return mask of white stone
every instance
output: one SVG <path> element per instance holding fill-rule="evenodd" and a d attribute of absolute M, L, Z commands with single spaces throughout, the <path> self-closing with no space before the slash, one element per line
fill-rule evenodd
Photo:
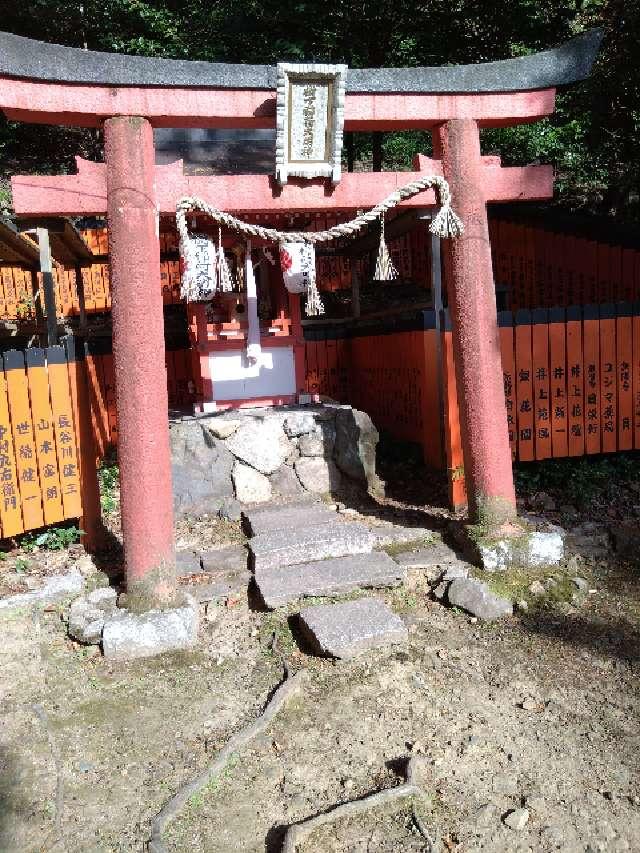
<path fill-rule="evenodd" d="M 505 825 L 515 831 L 521 831 L 525 827 L 529 820 L 529 811 L 525 808 L 519 808 L 521 809 L 516 809 L 508 813 L 504 819 Z"/>
<path fill-rule="evenodd" d="M 333 462 L 320 457 L 302 457 L 295 462 L 295 471 L 300 481 L 305 489 L 316 494 L 324 494 L 332 491 L 340 486 L 341 476 L 339 471 Z"/>
<path fill-rule="evenodd" d="M 271 485 L 267 477 L 249 466 L 236 461 L 232 471 L 232 477 L 235 489 L 236 498 L 242 503 L 250 504 L 253 503 L 263 503 L 269 501 L 272 496 L 272 492 Z"/>
<path fill-rule="evenodd" d="M 103 631 L 103 649 L 105 657 L 114 660 L 124 660 L 151 656 L 174 650 L 188 649 L 196 645 L 199 619 L 198 605 L 190 597 L 188 603 L 181 607 L 165 610 L 154 610 L 139 614 L 132 613 L 122 610 L 107 617 Z"/>
<path fill-rule="evenodd" d="M 284 422 L 284 430 L 289 437 L 295 437 L 310 433 L 315 429 L 315 419 L 312 413 L 306 412 L 296 412 L 287 416 Z"/>
<path fill-rule="evenodd" d="M 306 457 L 314 457 L 331 456 L 330 451 L 325 453 L 325 444 L 322 435 L 315 432 L 300 436 L 298 447 L 301 456 Z"/>
<path fill-rule="evenodd" d="M 25 593 L 19 594 L 0 600 L 0 609 L 7 609 L 32 605 L 53 603 L 82 592 L 84 585 L 83 575 L 78 570 L 73 570 L 65 575 L 54 576 L 47 579 L 44 586 L 40 589 Z"/>
<path fill-rule="evenodd" d="M 528 538 L 528 562 L 530 566 L 556 565 L 564 558 L 564 544 L 562 535 L 556 532 L 533 532 Z"/>
<path fill-rule="evenodd" d="M 115 608 L 117 600 L 117 591 L 111 587 L 103 587 L 94 590 L 86 595 L 86 599 L 89 604 L 97 606 L 104 610 Z"/>
<path fill-rule="evenodd" d="M 220 419 L 213 419 L 207 423 L 207 430 L 216 438 L 223 440 L 228 438 L 235 433 L 242 424 L 242 420 Z"/>
<path fill-rule="evenodd" d="M 278 418 L 267 418 L 263 419 L 253 418 L 246 421 L 225 441 L 225 445 L 231 452 L 238 459 L 254 468 L 262 474 L 272 474 L 283 464 L 291 449 Z"/>

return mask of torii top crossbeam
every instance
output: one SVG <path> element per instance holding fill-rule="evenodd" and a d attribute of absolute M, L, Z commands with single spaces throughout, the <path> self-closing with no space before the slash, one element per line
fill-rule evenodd
<path fill-rule="evenodd" d="M 275 68 L 269 66 L 219 64 L 129 56 L 74 49 L 0 32 L 0 107 L 11 120 L 94 127 L 113 115 L 145 115 L 154 126 L 263 128 L 275 126 Z M 554 49 L 514 59 L 470 65 L 419 68 L 351 69 L 346 82 L 345 129 L 352 130 L 427 128 L 453 118 L 474 118 L 484 127 L 534 120 L 554 111 L 554 89 L 588 77 L 603 34 L 593 29 Z"/>

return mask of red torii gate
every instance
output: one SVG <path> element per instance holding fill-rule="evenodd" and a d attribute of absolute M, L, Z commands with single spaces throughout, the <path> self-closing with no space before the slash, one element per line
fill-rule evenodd
<path fill-rule="evenodd" d="M 335 188 L 323 180 L 291 180 L 284 188 L 265 175 L 194 177 L 182 175 L 182 163 L 154 166 L 153 127 L 209 127 L 262 128 L 275 126 L 275 69 L 129 57 L 83 51 L 0 33 L 0 107 L 11 120 L 105 128 L 105 165 L 78 161 L 78 175 L 12 178 L 15 211 L 18 216 L 108 214 L 113 300 L 113 338 L 119 435 L 122 517 L 129 606 L 142 609 L 171 602 L 175 592 L 173 520 L 166 391 L 158 231 L 158 213 L 173 213 L 179 197 L 196 194 L 221 209 L 245 213 L 367 207 L 417 175 L 404 173 L 346 174 Z M 454 206 L 465 226 L 464 237 L 445 243 L 446 261 L 450 266 L 450 298 L 467 484 L 472 518 L 496 525 L 515 516 L 515 498 L 505 408 L 486 208 L 486 202 L 551 197 L 553 178 L 550 167 L 501 168 L 498 158 L 481 157 L 479 129 L 537 120 L 554 112 L 555 88 L 587 77 L 599 45 L 601 34 L 594 30 L 555 50 L 513 60 L 448 68 L 352 70 L 348 73 L 344 129 L 356 131 L 426 129 L 433 131 L 435 159 L 420 158 L 421 173 L 443 174 L 450 184 Z M 432 193 L 402 202 L 405 207 L 433 204 Z"/>

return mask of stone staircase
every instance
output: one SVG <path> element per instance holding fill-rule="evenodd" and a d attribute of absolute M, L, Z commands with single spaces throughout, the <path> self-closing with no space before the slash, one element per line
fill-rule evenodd
<path fill-rule="evenodd" d="M 253 581 L 262 603 L 269 609 L 285 607 L 310 597 L 337 598 L 365 589 L 389 589 L 403 585 L 410 569 L 434 570 L 437 575 L 457 556 L 445 545 L 433 545 L 399 554 L 395 560 L 380 547 L 387 545 L 420 540 L 429 532 L 423 528 L 407 528 L 389 524 L 367 525 L 328 505 L 306 499 L 298 502 L 257 506 L 242 512 L 243 527 L 248 538 L 248 546 L 235 546 L 203 553 L 182 552 L 177 560 L 183 574 L 207 573 L 207 583 L 194 585 L 193 592 L 202 602 L 241 593 Z M 299 614 L 300 629 L 309 646 L 319 653 L 344 658 L 375 646 L 406 641 L 407 632 L 402 620 L 379 598 L 364 596 L 352 600 L 302 607 Z"/>
<path fill-rule="evenodd" d="M 259 594 L 266 607 L 273 609 L 310 597 L 330 598 L 347 594 L 359 589 L 397 587 L 405 581 L 407 570 L 383 551 L 375 550 L 380 540 L 369 527 L 359 522 L 347 520 L 325 504 L 304 504 L 259 508 L 243 512 L 245 529 L 249 537 L 249 562 Z M 309 646 L 320 654 L 346 658 L 380 645 L 406 642 L 407 630 L 400 618 L 380 599 L 367 597 L 351 601 L 302 607 L 299 616 L 300 629 Z"/>

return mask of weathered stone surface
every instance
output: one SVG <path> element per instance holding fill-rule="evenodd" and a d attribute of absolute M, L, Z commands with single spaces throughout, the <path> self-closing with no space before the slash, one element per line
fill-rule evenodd
<path fill-rule="evenodd" d="M 481 619 L 488 620 L 498 618 L 512 614 L 513 610 L 512 603 L 492 593 L 484 583 L 472 578 L 456 578 L 450 584 L 448 590 L 448 599 L 451 605 L 459 607 Z"/>
<path fill-rule="evenodd" d="M 221 573 L 241 571 L 247 570 L 248 554 L 247 548 L 242 545 L 236 545 L 223 548 L 206 551 L 201 553 L 200 557 L 203 571 L 207 573 Z"/>
<path fill-rule="evenodd" d="M 244 526 L 248 535 L 256 536 L 282 530 L 295 531 L 320 524 L 337 521 L 337 513 L 325 504 L 306 501 L 303 503 L 299 503 L 248 509 L 243 511 Z"/>
<path fill-rule="evenodd" d="M 280 419 L 265 417 L 247 419 L 230 438 L 226 439 L 226 447 L 240 460 L 263 474 L 272 474 L 283 464 L 290 451 L 290 445 L 283 431 Z"/>
<path fill-rule="evenodd" d="M 105 657 L 114 660 L 124 660 L 151 656 L 170 651 L 190 648 L 196 645 L 199 619 L 197 603 L 190 597 L 187 603 L 181 607 L 165 610 L 154 610 L 141 614 L 135 614 L 122 610 L 107 617 L 103 630 L 103 649 Z"/>
<path fill-rule="evenodd" d="M 115 589 L 108 587 L 94 590 L 86 596 L 82 596 L 72 603 L 68 615 L 68 632 L 73 639 L 86 644 L 98 644 L 101 640 L 104 623 L 107 615 L 116 611 L 117 594 Z"/>
<path fill-rule="evenodd" d="M 401 565 L 413 569 L 420 569 L 441 568 L 448 565 L 458 563 L 458 558 L 457 553 L 442 542 L 432 546 L 428 546 L 415 551 L 410 551 L 399 554 L 395 556 L 396 561 Z"/>
<path fill-rule="evenodd" d="M 347 659 L 375 647 L 392 644 L 405 643 L 408 638 L 408 631 L 401 619 L 389 609 L 384 602 L 376 598 L 364 598 L 354 601 L 303 608 L 300 613 L 300 624 L 303 635 L 317 653 L 334 657 Z"/>
<path fill-rule="evenodd" d="M 505 825 L 515 831 L 519 831 L 523 830 L 529 820 L 529 811 L 525 808 L 521 808 L 510 811 L 505 817 L 504 820 Z"/>
<path fill-rule="evenodd" d="M 272 489 L 275 493 L 283 497 L 297 497 L 304 494 L 304 489 L 293 468 L 286 464 L 282 466 L 269 477 Z"/>
<path fill-rule="evenodd" d="M 87 594 L 85 597 L 88 604 L 99 608 L 106 612 L 111 612 L 116 609 L 117 601 L 117 591 L 111 587 L 103 587 L 94 590 Z"/>
<path fill-rule="evenodd" d="M 224 498 L 233 497 L 233 487 L 231 479 L 233 457 L 221 441 L 215 438 L 195 419 L 171 424 L 170 433 L 174 506 L 176 513 L 206 513 L 218 510 Z"/>
<path fill-rule="evenodd" d="M 279 530 L 257 536 L 250 540 L 249 547 L 252 556 L 251 560 L 254 570 L 283 567 L 307 561 L 311 555 L 320 560 L 352 554 L 371 552 L 374 544 L 373 536 L 367 528 L 357 523 L 325 523 L 304 527 L 297 530 Z"/>
<path fill-rule="evenodd" d="M 0 600 L 0 609 L 8 609 L 43 604 L 48 604 L 62 601 L 70 596 L 80 594 L 84 586 L 84 577 L 78 570 L 74 570 L 64 575 L 59 575 L 47 578 L 42 588 L 10 596 Z"/>
<path fill-rule="evenodd" d="M 249 571 L 231 572 L 224 574 L 216 575 L 216 579 L 212 583 L 204 584 L 195 584 L 188 587 L 189 593 L 197 602 L 202 603 L 212 601 L 222 601 L 232 597 L 245 596 L 250 582 L 253 576 Z"/>
<path fill-rule="evenodd" d="M 315 429 L 316 422 L 314 416 L 311 412 L 293 412 L 287 416 L 283 423 L 283 428 L 288 437 L 295 437 L 310 433 Z"/>
<path fill-rule="evenodd" d="M 240 462 L 236 461 L 233 468 L 232 475 L 236 497 L 240 502 L 249 504 L 256 503 L 262 503 L 270 500 L 272 496 L 271 484 L 266 476 L 253 468 Z"/>
<path fill-rule="evenodd" d="M 640 551 L 640 528 L 636 522 L 628 522 L 612 528 L 610 534 L 616 551 L 619 557 L 636 559 Z"/>
<path fill-rule="evenodd" d="M 418 527 L 407 527 L 400 525 L 395 525 L 385 524 L 372 527 L 372 531 L 375 535 L 378 546 L 385 546 L 399 544 L 417 543 L 431 535 L 431 531 L 426 528 Z"/>
<path fill-rule="evenodd" d="M 340 595 L 358 588 L 377 588 L 398 586 L 404 578 L 406 572 L 383 552 L 375 552 L 368 554 L 360 554 L 278 568 L 256 569 L 255 579 L 265 605 L 270 608 L 275 608 L 302 597 Z"/>
<path fill-rule="evenodd" d="M 235 498 L 228 497 L 223 499 L 222 499 L 220 507 L 218 511 L 218 515 L 222 520 L 233 521 L 237 521 L 241 519 L 242 504 Z"/>
<path fill-rule="evenodd" d="M 449 565 L 444 571 L 440 579 L 444 582 L 448 582 L 458 578 L 467 578 L 469 575 L 469 567 L 461 563 Z"/>
<path fill-rule="evenodd" d="M 314 494 L 324 494 L 340 488 L 341 480 L 340 472 L 332 461 L 319 457 L 302 457 L 295 462 L 295 471 L 303 487 Z"/>
<path fill-rule="evenodd" d="M 316 432 L 311 432 L 300 437 L 298 445 L 299 452 L 302 457 L 330 457 L 332 452 L 332 447 L 327 452 L 322 435 Z"/>
<path fill-rule="evenodd" d="M 206 429 L 216 438 L 222 440 L 226 439 L 233 435 L 241 425 L 242 421 L 238 419 L 217 418 L 213 418 L 206 421 Z"/>
<path fill-rule="evenodd" d="M 199 555 L 195 552 L 190 550 L 179 550 L 175 552 L 176 571 L 179 576 L 200 573 L 202 569 Z"/>
<path fill-rule="evenodd" d="M 477 545 L 481 567 L 490 572 L 503 571 L 513 566 L 526 567 L 535 567 L 558 564 L 564 557 L 564 546 L 563 537 L 557 532 L 536 531 L 516 538 L 506 538 L 490 544 L 481 543 Z"/>
<path fill-rule="evenodd" d="M 334 458 L 339 469 L 351 479 L 365 483 L 370 489 L 377 490 L 380 485 L 376 472 L 376 451 L 379 435 L 369 416 L 365 413 L 354 409 L 341 407 L 337 409 L 335 422 L 336 434 Z"/>

